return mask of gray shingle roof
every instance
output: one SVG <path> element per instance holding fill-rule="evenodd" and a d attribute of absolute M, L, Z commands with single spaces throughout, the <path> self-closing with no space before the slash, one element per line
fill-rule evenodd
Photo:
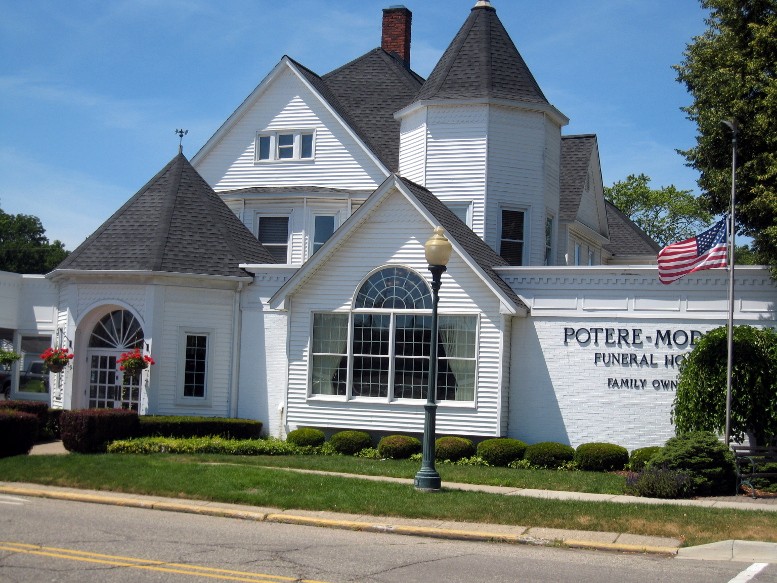
<path fill-rule="evenodd" d="M 572 221 L 576 219 L 584 188 L 593 151 L 596 146 L 596 136 L 591 134 L 581 135 L 563 136 L 561 142 L 560 171 L 560 190 L 559 213 L 561 220 Z"/>
<path fill-rule="evenodd" d="M 609 251 L 615 256 L 624 255 L 656 255 L 661 250 L 660 246 L 625 214 L 609 201 L 605 201 L 610 241 L 605 247 Z"/>
<path fill-rule="evenodd" d="M 515 305 L 528 309 L 526 305 L 507 283 L 494 271 L 493 267 L 510 265 L 478 236 L 429 190 L 407 179 L 397 176 L 397 179 L 401 181 L 418 201 L 432 214 L 448 235 L 464 248 L 466 252 L 507 297 L 511 299 Z"/>
<path fill-rule="evenodd" d="M 182 154 L 178 154 L 155 176 L 61 263 L 57 269 L 80 270 L 138 270 L 142 271 L 247 277 L 247 273 L 237 266 L 241 263 L 276 263 L 269 253 L 196 171 Z"/>
<path fill-rule="evenodd" d="M 476 6 L 471 13 L 416 97 L 416 100 L 449 99 L 496 98 L 523 102 L 549 104 L 529 69 L 498 17 L 494 8 L 490 6 Z"/>
<path fill-rule="evenodd" d="M 323 76 L 323 80 L 342 106 L 347 110 L 351 125 L 369 145 L 390 171 L 398 171 L 400 122 L 394 118 L 394 113 L 412 103 L 423 82 L 422 78 L 404 66 L 403 61 L 379 47 Z"/>

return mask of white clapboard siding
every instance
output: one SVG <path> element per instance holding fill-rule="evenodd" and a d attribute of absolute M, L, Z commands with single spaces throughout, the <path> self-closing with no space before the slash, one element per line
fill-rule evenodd
<path fill-rule="evenodd" d="M 426 186 L 443 202 L 470 200 L 474 202 L 472 216 L 472 230 L 483 238 L 483 205 L 486 189 L 487 117 L 488 109 L 484 106 L 465 106 L 445 107 L 438 106 L 427 109 L 427 135 Z"/>
<path fill-rule="evenodd" d="M 229 396 L 232 377 L 232 350 L 235 292 L 227 290 L 213 290 L 169 286 L 165 288 L 163 327 L 161 342 L 155 340 L 155 355 L 158 378 L 157 414 L 220 416 L 229 416 Z M 182 331 L 208 332 L 209 404 L 201 406 L 176 403 L 176 396 L 183 373 L 180 344 Z"/>
<path fill-rule="evenodd" d="M 398 264 L 412 268 L 428 280 L 430 276 L 424 256 L 423 245 L 433 229 L 398 191 L 387 197 L 358 230 L 315 272 L 292 298 L 289 325 L 288 423 L 290 428 L 303 426 L 362 428 L 367 430 L 419 432 L 423 430 L 423 403 L 409 405 L 374 401 L 326 401 L 308 398 L 308 351 L 313 311 L 348 310 L 358 287 L 373 270 L 387 264 Z M 499 420 L 501 339 L 502 322 L 497 298 L 455 253 L 444 276 L 439 307 L 442 313 L 479 313 L 479 374 L 474 405 L 439 403 L 437 426 L 439 432 L 472 435 L 497 435 L 500 428 Z"/>
<path fill-rule="evenodd" d="M 501 210 L 507 208 L 526 211 L 525 237 L 525 259 L 528 264 L 542 265 L 544 253 L 544 225 L 546 212 L 545 171 L 544 164 L 546 129 L 544 116 L 540 113 L 492 106 L 489 119 L 488 191 L 486 205 L 486 241 L 497 250 L 499 246 L 499 229 Z"/>
<path fill-rule="evenodd" d="M 545 206 L 548 215 L 552 216 L 557 223 L 558 219 L 560 198 L 560 162 L 561 134 L 560 127 L 550 120 L 546 118 L 545 123 L 544 176 L 545 174 L 544 184 Z"/>
<path fill-rule="evenodd" d="M 401 119 L 399 162 L 399 174 L 404 177 L 421 185 L 426 186 L 426 162 L 427 152 L 426 137 L 427 133 L 426 120 L 426 108 L 422 108 Z"/>
<path fill-rule="evenodd" d="M 223 138 L 201 159 L 196 160 L 196 168 L 206 181 L 217 191 L 260 186 L 309 185 L 338 188 L 369 189 L 377 187 L 386 177 L 386 172 L 372 159 L 315 94 L 311 92 L 291 69 L 286 69 L 271 81 L 266 89 Z M 255 162 L 256 132 L 280 130 L 315 130 L 315 160 Z"/>

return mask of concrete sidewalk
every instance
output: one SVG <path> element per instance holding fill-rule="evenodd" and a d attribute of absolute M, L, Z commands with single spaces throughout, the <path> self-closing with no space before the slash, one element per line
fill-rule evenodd
<path fill-rule="evenodd" d="M 452 539 L 543 545 L 562 545 L 570 547 L 627 552 L 641 552 L 676 555 L 680 558 L 733 561 L 755 561 L 777 563 L 777 544 L 753 541 L 724 541 L 696 547 L 680 548 L 681 542 L 676 538 L 642 536 L 625 533 L 584 531 L 522 526 L 449 522 L 445 521 L 379 517 L 338 513 L 295 510 L 282 511 L 277 509 L 104 492 L 5 482 L 0 482 L 0 494 L 41 497 L 171 511 L 187 512 L 269 522 L 301 524 L 325 527 Z M 572 500 L 632 504 L 689 506 L 777 512 L 777 498 L 755 499 L 743 496 L 722 497 L 688 500 L 663 500 L 620 495 L 540 490 L 443 482 L 443 488 L 483 492 L 511 496 L 522 496 L 558 500 Z M 353 479 L 387 481 L 412 485 L 413 479 L 368 476 L 274 467 L 288 471 L 332 475 Z M 31 455 L 54 455 L 67 453 L 60 442 L 35 445 Z"/>

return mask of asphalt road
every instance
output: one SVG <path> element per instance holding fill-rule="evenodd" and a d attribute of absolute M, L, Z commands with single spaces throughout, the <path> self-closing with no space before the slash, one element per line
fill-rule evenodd
<path fill-rule="evenodd" d="M 321 583 L 366 582 L 397 583 L 548 582 L 559 583 L 589 581 L 600 583 L 632 581 L 646 582 L 777 582 L 777 565 L 768 565 L 753 577 L 743 572 L 751 566 L 747 563 L 679 560 L 674 558 L 488 543 L 472 543 L 269 523 L 65 501 L 0 495 L 0 582 L 131 582 L 236 581 L 263 582 L 314 581 Z"/>

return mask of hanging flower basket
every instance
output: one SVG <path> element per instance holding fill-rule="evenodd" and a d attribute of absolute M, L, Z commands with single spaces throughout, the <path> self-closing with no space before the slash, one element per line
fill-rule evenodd
<path fill-rule="evenodd" d="M 123 353 L 119 358 L 117 362 L 119 366 L 119 370 L 123 372 L 125 376 L 136 377 L 144 370 L 155 363 L 154 359 L 149 355 L 143 355 L 140 350 L 137 348 L 131 351 Z"/>
<path fill-rule="evenodd" d="M 50 372 L 61 373 L 74 357 L 74 354 L 66 348 L 56 348 L 50 347 L 39 356 L 41 358 Z"/>
<path fill-rule="evenodd" d="M 21 358 L 21 355 L 12 351 L 8 350 L 4 350 L 0 349 L 0 365 L 7 365 L 9 366 Z"/>

